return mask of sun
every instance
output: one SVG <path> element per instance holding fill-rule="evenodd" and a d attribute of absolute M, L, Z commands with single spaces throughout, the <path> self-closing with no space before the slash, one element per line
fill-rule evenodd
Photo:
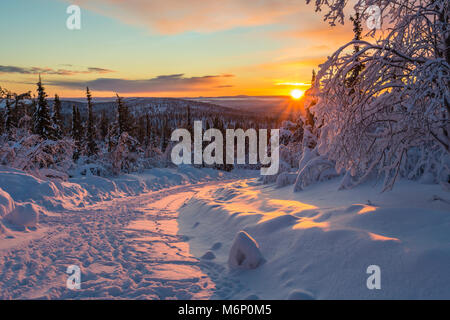
<path fill-rule="evenodd" d="M 297 100 L 301 98 L 302 97 L 304 93 L 303 91 L 298 89 L 295 89 L 291 91 L 291 95 L 293 99 Z"/>

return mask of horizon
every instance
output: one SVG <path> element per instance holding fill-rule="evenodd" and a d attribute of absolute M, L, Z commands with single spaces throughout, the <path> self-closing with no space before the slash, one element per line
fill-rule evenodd
<path fill-rule="evenodd" d="M 172 1 L 168 4 L 157 1 L 153 3 L 138 1 L 122 4 L 110 0 L 76 1 L 81 10 L 81 30 L 69 30 L 65 24 L 71 15 L 66 12 L 71 2 L 63 0 L 41 0 L 33 1 L 17 0 L 4 2 L 0 22 L 0 26 L 9 31 L 9 37 L 22 40 L 14 46 L 5 46 L 0 53 L 0 85 L 14 92 L 26 92 L 35 82 L 37 75 L 41 74 L 49 96 L 83 97 L 87 85 L 97 97 L 111 97 L 117 93 L 124 97 L 166 97 L 181 98 L 237 96 L 289 96 L 294 89 L 305 91 L 310 87 L 311 73 L 339 46 L 351 40 L 353 35 L 347 15 L 345 25 L 333 27 L 324 22 L 322 14 L 314 12 L 314 4 L 307 5 L 303 2 L 274 0 L 260 3 L 250 3 L 240 0 L 229 1 L 221 7 L 211 3 L 201 2 L 198 7 Z M 11 19 L 18 21 L 17 26 L 12 29 L 7 22 Z M 39 33 L 46 35 L 39 38 Z"/>

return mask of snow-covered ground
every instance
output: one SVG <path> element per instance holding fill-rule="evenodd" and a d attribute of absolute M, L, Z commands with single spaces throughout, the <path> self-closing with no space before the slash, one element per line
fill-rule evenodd
<path fill-rule="evenodd" d="M 41 298 L 64 299 L 70 298 L 189 299 L 299 299 L 450 298 L 450 195 L 438 186 L 400 181 L 392 192 L 380 193 L 380 187 L 367 184 L 353 190 L 337 191 L 340 181 L 334 180 L 313 185 L 298 193 L 292 192 L 292 186 L 281 188 L 261 184 L 247 172 L 220 173 L 214 170 L 183 167 L 176 169 L 152 169 L 138 174 L 109 179 L 92 176 L 71 179 L 67 182 L 41 180 L 21 171 L 0 166 L 0 298 Z M 82 270 L 81 290 L 66 289 L 67 269 L 69 265 L 78 265 Z M 369 290 L 366 285 L 369 265 L 378 265 L 381 270 L 381 290 Z"/>
<path fill-rule="evenodd" d="M 194 256 L 200 257 L 211 251 L 214 257 L 211 261 L 224 267 L 228 265 L 229 254 L 233 239 L 239 231 L 244 231 L 259 244 L 259 249 L 265 261 L 258 268 L 251 270 L 232 270 L 226 277 L 233 278 L 235 283 L 240 283 L 241 289 L 230 294 L 219 286 L 215 293 L 215 298 L 306 299 L 450 299 L 450 195 L 436 185 L 425 185 L 401 180 L 392 192 L 380 193 L 381 187 L 367 184 L 353 190 L 338 191 L 340 179 L 314 185 L 298 193 L 293 193 L 292 187 L 278 188 L 261 185 L 252 179 L 202 188 L 181 210 L 180 218 L 181 234 L 187 235 Z M 372 265 L 379 266 L 381 271 L 381 290 L 369 290 L 367 286 L 367 268 Z"/>

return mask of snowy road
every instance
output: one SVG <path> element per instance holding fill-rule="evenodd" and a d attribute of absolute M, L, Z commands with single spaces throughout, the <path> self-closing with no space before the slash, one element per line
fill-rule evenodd
<path fill-rule="evenodd" d="M 216 283 L 220 283 L 223 292 L 232 291 L 235 285 L 223 278 L 222 267 L 211 262 L 199 260 L 191 255 L 187 237 L 178 234 L 177 209 L 192 197 L 202 184 L 196 184 L 170 188 L 138 196 L 99 203 L 76 211 L 70 211 L 41 218 L 39 230 L 26 241 L 17 244 L 15 239 L 5 239 L 0 249 L 0 299 L 41 298 L 59 299 L 116 298 L 149 299 L 203 299 L 212 297 L 216 288 Z M 80 266 L 82 274 L 80 290 L 70 290 L 66 288 L 66 268 L 71 265 Z M 220 184 L 216 182 L 203 185 Z"/>

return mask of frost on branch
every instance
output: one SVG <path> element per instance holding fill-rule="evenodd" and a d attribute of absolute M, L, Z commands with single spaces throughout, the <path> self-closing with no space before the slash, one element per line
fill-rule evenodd
<path fill-rule="evenodd" d="M 450 126 L 449 116 L 450 110 L 450 58 L 449 4 L 448 0 L 428 1 L 365 1 L 366 5 L 376 4 L 380 6 L 384 19 L 392 24 L 385 36 L 373 42 L 355 40 L 337 50 L 322 66 L 318 74 L 319 101 L 312 109 L 318 123 L 322 125 L 318 142 L 318 153 L 335 162 L 338 172 L 349 171 L 345 185 L 356 185 L 373 175 L 382 176 L 384 180 L 384 190 L 391 189 L 399 176 L 437 183 L 448 183 L 450 176 L 449 166 Z M 342 15 L 346 1 L 318 1 L 315 6 L 331 9 L 325 18 L 333 22 Z M 347 81 L 353 70 L 362 64 L 364 66 L 350 87 Z M 351 46 L 359 46 L 359 51 L 350 52 Z M 357 6 L 362 6 L 362 1 L 358 1 Z"/>
<path fill-rule="evenodd" d="M 73 142 L 69 139 L 65 139 L 56 141 L 50 140 L 43 140 L 39 135 L 29 135 L 24 137 L 17 141 L 8 141 L 0 145 L 0 164 L 7 165 L 22 170 L 33 173 L 39 177 L 48 173 L 58 177 L 62 177 L 61 173 L 67 172 L 73 164 L 72 160 L 73 148 Z M 49 171 L 48 169 L 54 170 L 56 172 Z"/>

